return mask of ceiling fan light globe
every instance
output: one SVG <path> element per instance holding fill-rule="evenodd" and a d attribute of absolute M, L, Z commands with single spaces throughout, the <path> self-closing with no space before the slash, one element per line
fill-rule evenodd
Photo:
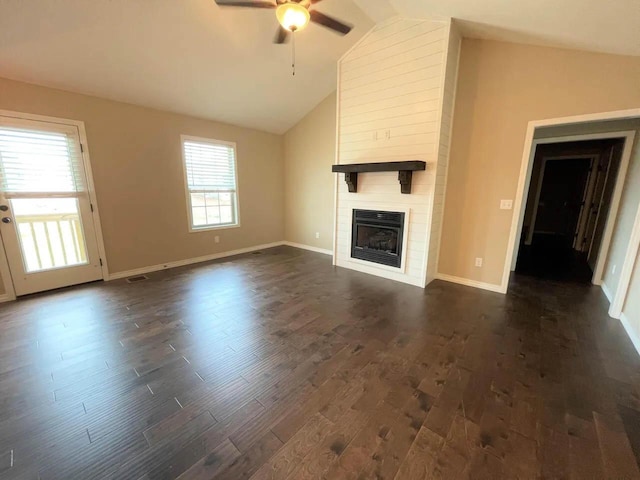
<path fill-rule="evenodd" d="M 309 10 L 302 5 L 295 3 L 285 3 L 278 6 L 276 13 L 277 18 L 281 26 L 288 31 L 299 31 L 303 29 L 308 25 L 310 19 Z"/>

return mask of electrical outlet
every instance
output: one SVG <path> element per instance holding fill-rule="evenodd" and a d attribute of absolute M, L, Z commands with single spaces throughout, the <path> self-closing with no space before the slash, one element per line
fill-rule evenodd
<path fill-rule="evenodd" d="M 508 199 L 504 199 L 500 201 L 500 209 L 507 210 L 511 210 L 513 207 L 513 200 Z"/>
<path fill-rule="evenodd" d="M 482 267 L 483 263 L 483 259 L 479 257 L 478 256 L 475 260 L 475 266 L 478 267 Z"/>
<path fill-rule="evenodd" d="M 315 233 L 315 238 L 318 239 L 320 238 L 320 233 L 318 232 Z"/>
<path fill-rule="evenodd" d="M 220 238 L 219 236 L 215 236 L 214 238 L 214 242 L 217 244 L 218 243 L 220 243 Z"/>

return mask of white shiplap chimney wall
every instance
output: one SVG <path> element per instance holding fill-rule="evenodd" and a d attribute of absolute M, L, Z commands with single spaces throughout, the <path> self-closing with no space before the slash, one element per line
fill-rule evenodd
<path fill-rule="evenodd" d="M 446 179 L 460 39 L 451 21 L 441 21 L 395 18 L 376 26 L 340 60 L 338 65 L 337 160 L 339 164 L 412 160 L 427 161 L 427 171 L 413 173 L 412 194 L 401 194 L 396 172 L 362 173 L 358 175 L 358 193 L 349 193 L 342 174 L 337 174 L 336 215 L 334 261 L 336 265 L 423 287 L 436 275 Z M 352 212 L 354 208 L 408 212 L 408 224 L 404 227 L 407 238 L 403 270 L 352 259 L 350 255 Z"/>

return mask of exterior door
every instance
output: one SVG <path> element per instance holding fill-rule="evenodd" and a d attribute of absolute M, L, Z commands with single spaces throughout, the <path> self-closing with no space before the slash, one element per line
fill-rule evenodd
<path fill-rule="evenodd" d="M 11 118 L 0 116 L 0 233 L 7 258 L 16 295 L 22 295 L 103 279 L 82 153 L 78 130 L 76 126 Z"/>

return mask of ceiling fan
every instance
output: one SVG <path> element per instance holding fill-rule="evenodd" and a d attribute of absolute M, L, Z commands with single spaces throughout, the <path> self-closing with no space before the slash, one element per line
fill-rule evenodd
<path fill-rule="evenodd" d="M 214 0 L 218 5 L 226 7 L 246 7 L 251 8 L 276 9 L 276 16 L 280 24 L 274 40 L 275 44 L 284 44 L 288 39 L 290 33 L 297 32 L 306 27 L 310 21 L 323 26 L 339 34 L 344 35 L 348 34 L 353 27 L 334 18 L 324 14 L 314 9 L 309 8 L 322 0 L 261 0 L 251 1 L 229 0 Z"/>

